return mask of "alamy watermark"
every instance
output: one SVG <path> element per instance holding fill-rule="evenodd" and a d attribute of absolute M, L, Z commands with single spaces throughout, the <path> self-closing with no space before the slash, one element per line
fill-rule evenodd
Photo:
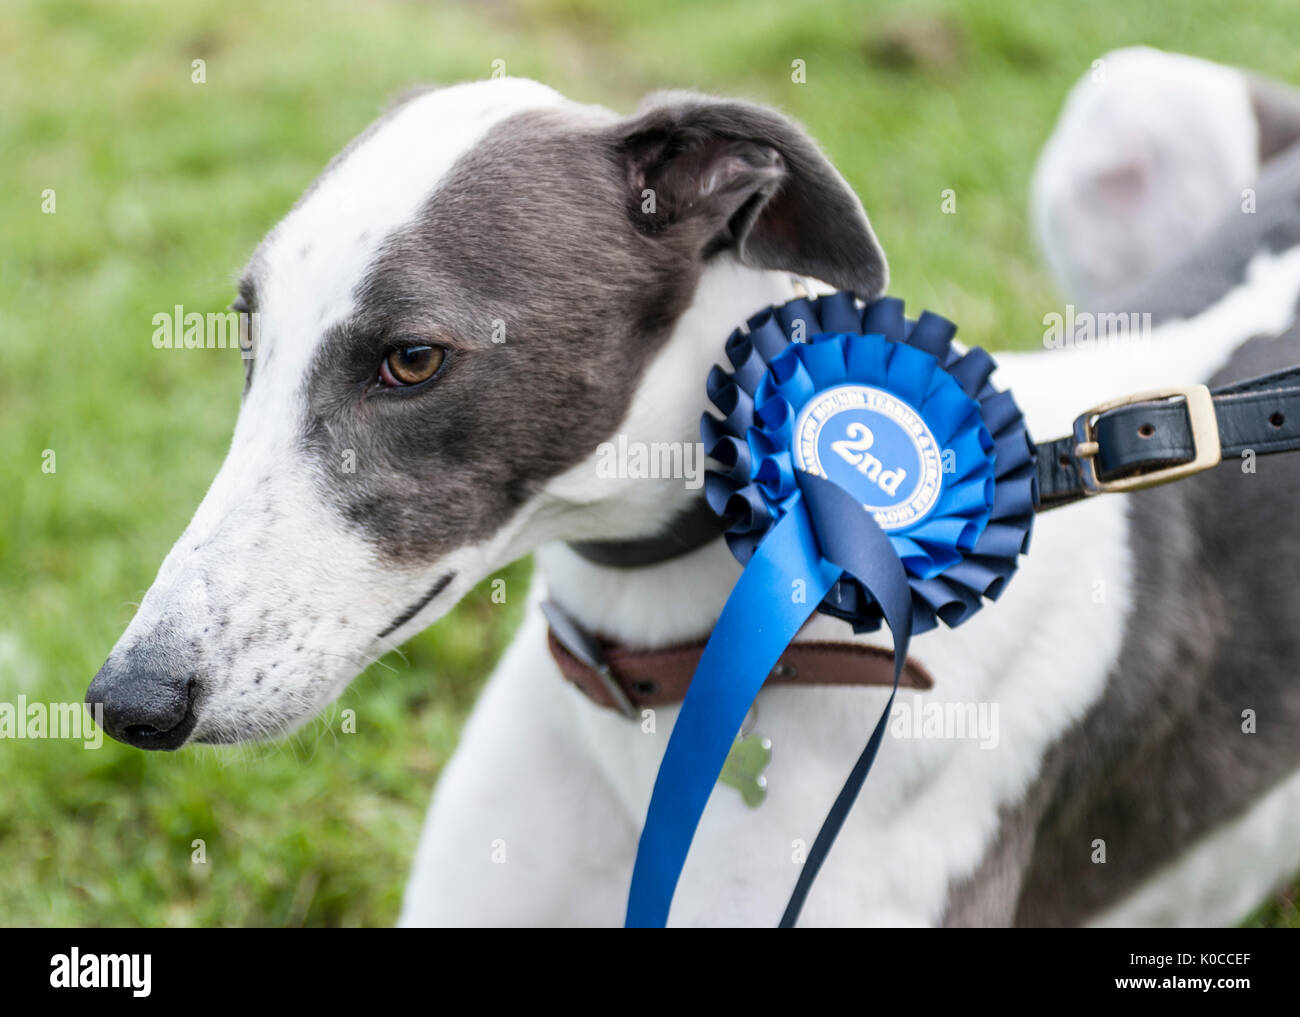
<path fill-rule="evenodd" d="M 158 312 L 152 316 L 153 329 L 151 341 L 155 349 L 217 349 L 238 348 L 245 359 L 252 358 L 260 327 L 259 312 L 242 312 L 231 310 L 223 312 L 186 312 L 181 304 L 176 304 L 171 312 Z"/>
<path fill-rule="evenodd" d="M 616 441 L 602 442 L 597 448 L 596 475 L 602 479 L 667 479 L 682 480 L 686 490 L 696 490 L 702 487 L 705 469 L 705 454 L 703 444 L 698 442 L 648 442 L 632 441 L 625 435 L 619 435 Z"/>
<path fill-rule="evenodd" d="M 151 992 L 151 954 L 115 954 L 81 953 L 80 948 L 73 946 L 68 953 L 59 953 L 51 956 L 49 984 L 53 988 L 102 988 L 129 989 L 136 998 L 148 997 Z"/>
<path fill-rule="evenodd" d="M 80 701 L 57 703 L 28 702 L 26 696 L 19 694 L 16 703 L 0 702 L 0 739 L 33 740 L 43 739 L 60 740 L 81 740 L 87 749 L 99 749 L 103 743 L 103 703 L 89 705 Z"/>
<path fill-rule="evenodd" d="M 994 749 L 999 743 L 999 705 L 995 702 L 926 701 L 920 694 L 897 699 L 891 711 L 888 729 L 891 736 L 899 739 L 936 740 L 977 740 L 981 749 Z"/>
<path fill-rule="evenodd" d="M 1066 304 L 1065 313 L 1049 312 L 1043 316 L 1043 344 L 1045 349 L 1083 348 L 1131 345 L 1149 341 L 1152 328 L 1152 316 L 1150 312 L 1100 312 L 1077 311 L 1073 304 Z"/>

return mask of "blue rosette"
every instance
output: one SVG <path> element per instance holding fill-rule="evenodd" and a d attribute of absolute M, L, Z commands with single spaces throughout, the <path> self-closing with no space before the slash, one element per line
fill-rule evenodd
<path fill-rule="evenodd" d="M 961 352 L 954 347 L 955 324 L 926 310 L 916 321 L 905 318 L 902 300 L 883 297 L 863 307 L 848 293 L 840 292 L 813 299 L 798 299 L 755 315 L 730 337 L 724 349 L 732 370 L 715 367 L 708 378 L 707 394 L 722 416 L 703 415 L 701 432 L 706 452 L 724 468 L 706 475 L 705 494 L 713 510 L 730 522 L 725 539 L 743 566 L 771 527 L 788 512 L 801 510 L 794 433 L 801 412 L 820 393 L 855 384 L 891 393 L 917 413 L 940 448 L 940 492 L 923 513 L 884 522 L 890 542 L 906 570 L 912 595 L 911 633 L 925 632 L 941 621 L 954 628 L 978 611 L 985 597 L 995 601 L 1016 569 L 1019 555 L 1028 551 L 1038 490 L 1033 445 L 1012 395 L 989 384 L 996 361 L 980 347 Z M 876 631 L 883 620 L 879 600 L 852 576 L 839 579 L 819 605 L 820 612 L 849 621 L 855 632 Z"/>
<path fill-rule="evenodd" d="M 705 475 L 708 504 L 727 522 L 726 540 L 743 567 L 706 645 L 671 733 L 642 831 L 629 894 L 628 926 L 663 926 L 698 822 L 746 712 L 786 647 L 815 610 L 846 620 L 860 633 L 887 624 L 894 639 L 894 690 L 804 862 L 781 925 L 791 926 L 875 759 L 913 634 L 944 624 L 956 627 L 1001 593 L 1028 546 L 1038 494 L 1034 449 L 1012 395 L 989 384 L 996 363 L 983 349 L 956 350 L 953 323 L 928 312 L 909 322 L 898 299 L 882 298 L 863 306 L 843 292 L 768 308 L 732 334 L 724 349 L 732 370 L 714 367 L 706 391 L 722 417 L 705 414 L 700 425 L 706 451 L 722 468 Z"/>

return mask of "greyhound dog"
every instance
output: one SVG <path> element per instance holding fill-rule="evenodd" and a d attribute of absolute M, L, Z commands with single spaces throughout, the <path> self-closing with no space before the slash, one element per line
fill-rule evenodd
<path fill-rule="evenodd" d="M 251 257 L 236 306 L 260 319 L 231 450 L 214 482 L 89 691 L 112 737 L 148 750 L 276 736 L 331 703 L 364 665 L 446 613 L 478 580 L 535 549 L 539 568 L 522 625 L 480 698 L 434 796 L 400 917 L 403 925 L 615 924 L 621 921 L 641 822 L 677 710 L 671 703 L 630 720 L 568 684 L 548 649 L 545 597 L 602 639 L 651 650 L 706 636 L 741 570 L 721 539 L 640 568 L 596 563 L 575 544 L 638 540 L 672 528 L 700 496 L 680 479 L 608 478 L 597 466 L 601 443 L 693 442 L 706 404 L 703 381 L 732 329 L 766 306 L 833 287 L 870 301 L 887 288 L 886 258 L 858 199 L 801 127 L 768 107 L 684 93 L 656 94 L 630 117 L 571 102 L 537 83 L 506 78 L 409 94 L 341 153 Z M 1300 687 L 1297 683 L 1300 464 L 1279 456 L 1246 476 L 1232 464 L 1166 489 L 1091 498 L 1040 518 L 1031 551 L 1001 600 L 961 627 L 918 637 L 911 654 L 935 679 L 911 704 L 996 704 L 997 738 L 890 738 L 803 911 L 806 925 L 939 925 L 1221 922 L 1237 921 L 1300 863 Z M 1132 306 L 1156 311 L 1158 325 L 1140 342 L 1001 356 L 997 383 L 1015 392 L 1035 437 L 1055 438 L 1092 402 L 1134 390 L 1249 374 L 1300 360 L 1300 154 L 1258 183 L 1258 213 L 1236 218 L 1193 259 Z M 773 925 L 799 873 L 799 846 L 810 840 L 886 699 L 886 688 L 771 685 L 759 694 L 752 721 L 773 749 L 761 806 L 720 784 L 710 799 L 673 904 L 672 925 Z M 817 616 L 799 638 L 849 642 L 844 623 Z M 888 648 L 883 631 L 853 641 Z"/>

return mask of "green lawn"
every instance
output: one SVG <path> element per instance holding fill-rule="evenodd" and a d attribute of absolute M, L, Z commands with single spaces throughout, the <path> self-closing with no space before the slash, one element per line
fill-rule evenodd
<path fill-rule="evenodd" d="M 1141 5 L 1115 0 L 1074 5 L 834 2 L 814 7 L 777 0 L 627 3 L 557 0 L 465 4 L 8 0 L 0 17 L 0 450 L 0 700 L 78 701 L 223 459 L 239 400 L 240 366 L 230 351 L 168 352 L 151 348 L 151 316 L 160 310 L 224 308 L 241 262 L 330 157 L 406 85 L 488 77 L 496 61 L 581 99 L 629 109 L 653 87 L 694 87 L 775 102 L 805 121 L 861 195 L 890 256 L 895 294 L 961 321 L 964 336 L 994 347 L 1033 343 L 1056 299 L 1031 249 L 1025 206 L 1031 164 L 1069 86 L 1097 55 L 1116 46 L 1146 41 L 1300 81 L 1294 0 L 1258 0 L 1244 22 L 1223 2 Z M 505 610 L 483 592 L 358 679 L 334 711 L 282 744 L 150 755 L 110 743 L 94 752 L 60 741 L 0 741 L 0 923 L 12 925 L 378 925 L 392 922 L 428 795 L 482 680 L 515 624 L 529 575 L 527 564 L 509 570 Z M 1283 901 L 1254 917 L 1258 925 L 1300 925 L 1294 903 Z M 956 190 L 957 215 L 940 215 L 941 191 Z M 358 710 L 357 733 L 342 733 L 341 710 Z M 206 865 L 191 862 L 194 840 L 205 841 Z M 192 61 L 205 60 L 205 83 L 192 82 Z M 45 449 L 56 452 L 56 473 L 41 471 Z M 791 81 L 794 60 L 805 62 L 806 84 Z M 43 192 L 54 190 L 56 213 L 42 213 Z"/>

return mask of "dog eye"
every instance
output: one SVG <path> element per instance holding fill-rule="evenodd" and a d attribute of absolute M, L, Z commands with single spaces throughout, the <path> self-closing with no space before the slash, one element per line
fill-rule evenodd
<path fill-rule="evenodd" d="M 428 345 L 418 345 L 397 348 L 390 352 L 382 363 L 379 372 L 382 383 L 391 387 L 397 387 L 414 385 L 428 380 L 437 374 L 445 358 L 445 350 L 440 347 Z"/>

